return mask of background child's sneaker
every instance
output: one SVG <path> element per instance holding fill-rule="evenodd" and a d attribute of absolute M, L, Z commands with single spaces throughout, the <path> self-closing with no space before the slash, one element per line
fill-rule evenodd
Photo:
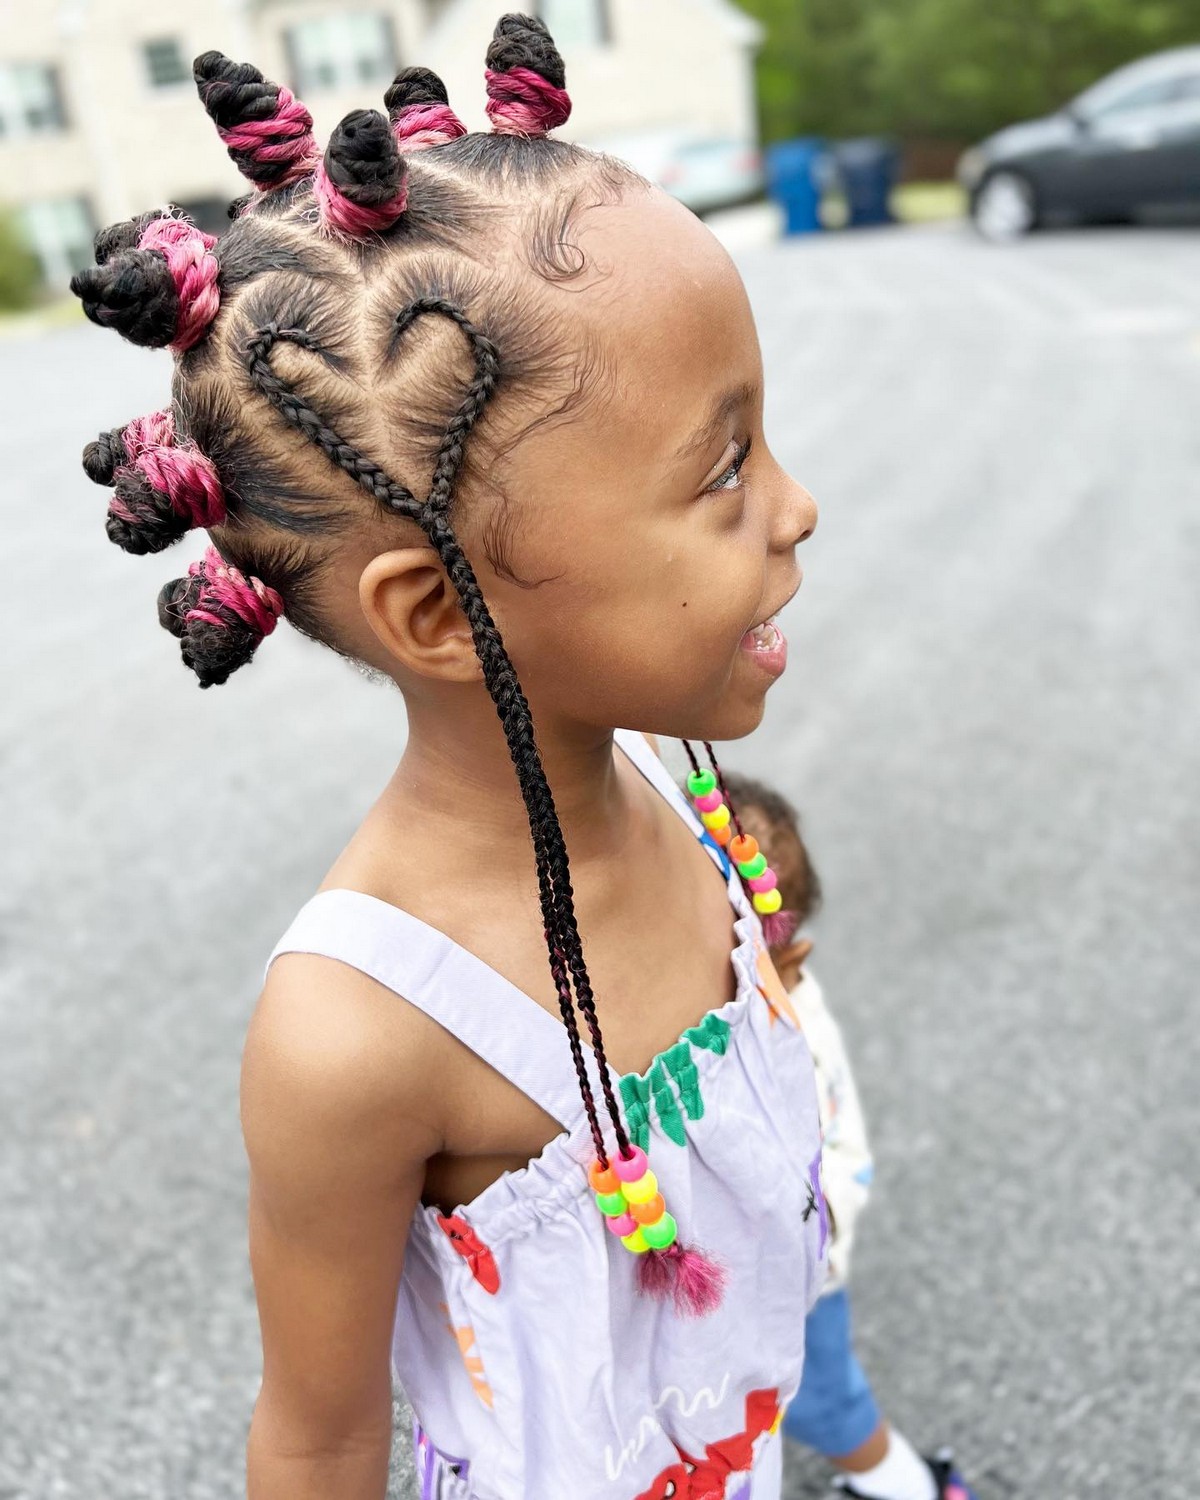
<path fill-rule="evenodd" d="M 928 1466 L 936 1488 L 936 1500 L 977 1500 L 975 1494 L 967 1485 L 954 1466 L 952 1450 L 942 1449 L 933 1457 L 925 1457 L 924 1461 Z M 877 1500 L 855 1487 L 849 1475 L 838 1475 L 834 1481 L 834 1486 L 842 1495 L 850 1497 L 854 1500 Z"/>

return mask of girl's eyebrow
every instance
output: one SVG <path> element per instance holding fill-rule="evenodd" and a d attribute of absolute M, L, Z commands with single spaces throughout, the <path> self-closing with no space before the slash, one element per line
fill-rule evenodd
<path fill-rule="evenodd" d="M 706 418 L 677 449 L 673 457 L 673 462 L 682 462 L 696 455 L 698 451 L 707 447 L 716 430 L 725 426 L 733 415 L 743 407 L 754 404 L 758 400 L 759 389 L 756 382 L 748 381 L 739 384 L 718 397 Z"/>

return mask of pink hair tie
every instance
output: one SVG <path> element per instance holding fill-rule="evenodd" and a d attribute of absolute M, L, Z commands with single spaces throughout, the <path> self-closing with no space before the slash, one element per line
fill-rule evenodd
<path fill-rule="evenodd" d="M 400 148 L 409 152 L 445 144 L 467 134 L 467 128 L 448 104 L 432 103 L 417 103 L 401 108 L 392 118 L 393 133 Z"/>
<path fill-rule="evenodd" d="M 262 637 L 270 635 L 284 611 L 283 600 L 279 593 L 255 577 L 248 578 L 228 562 L 210 545 L 202 558 L 189 566 L 189 576 L 198 580 L 200 586 L 195 606 L 187 611 L 184 618 L 187 623 L 198 621 L 221 628 L 227 627 L 229 622 L 220 611 L 231 613 Z"/>
<path fill-rule="evenodd" d="M 518 65 L 502 73 L 486 68 L 485 75 L 488 98 L 486 112 L 492 123 L 494 133 L 538 137 L 563 124 L 571 114 L 571 100 L 565 88 L 558 88 L 530 69 Z"/>
<path fill-rule="evenodd" d="M 313 192 L 318 202 L 321 226 L 336 236 L 360 238 L 368 234 L 382 232 L 391 227 L 407 208 L 407 181 L 403 183 L 395 196 L 381 203 L 372 205 L 358 203 L 346 195 L 330 177 L 324 163 L 317 165 L 313 180 Z"/>
<path fill-rule="evenodd" d="M 162 216 L 150 221 L 139 236 L 137 248 L 144 251 L 156 251 L 164 257 L 176 289 L 179 307 L 174 339 L 169 346 L 175 353 L 182 353 L 194 346 L 204 335 L 217 314 L 220 298 L 217 283 L 219 264 L 212 252 L 216 239 L 185 219 Z"/>
<path fill-rule="evenodd" d="M 388 230 L 405 211 L 408 199 L 407 170 L 388 118 L 375 110 L 356 110 L 347 115 L 334 130 L 325 153 L 314 174 L 312 188 L 317 203 L 321 228 L 337 238 L 357 238 Z"/>
<path fill-rule="evenodd" d="M 210 528 L 221 524 L 226 518 L 225 494 L 215 467 L 210 459 L 191 441 L 180 444 L 171 443 L 148 446 L 138 455 L 134 465 L 155 489 L 165 493 L 173 510 L 189 523 L 190 528 Z"/>

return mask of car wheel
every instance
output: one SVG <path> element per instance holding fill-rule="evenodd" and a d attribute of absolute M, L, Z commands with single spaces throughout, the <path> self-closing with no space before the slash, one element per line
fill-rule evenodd
<path fill-rule="evenodd" d="M 1026 178 L 1016 172 L 1001 170 L 989 175 L 976 192 L 972 205 L 972 217 L 977 230 L 988 240 L 1004 241 L 1018 238 L 1034 228 L 1037 221 L 1037 206 L 1032 186 Z"/>

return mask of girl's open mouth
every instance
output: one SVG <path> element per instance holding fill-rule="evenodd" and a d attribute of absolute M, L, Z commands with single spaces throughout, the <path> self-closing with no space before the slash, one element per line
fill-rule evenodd
<path fill-rule="evenodd" d="M 745 633 L 740 642 L 740 649 L 753 659 L 754 663 L 773 678 L 781 675 L 786 668 L 787 656 L 787 640 L 773 619 L 753 627 Z"/>

